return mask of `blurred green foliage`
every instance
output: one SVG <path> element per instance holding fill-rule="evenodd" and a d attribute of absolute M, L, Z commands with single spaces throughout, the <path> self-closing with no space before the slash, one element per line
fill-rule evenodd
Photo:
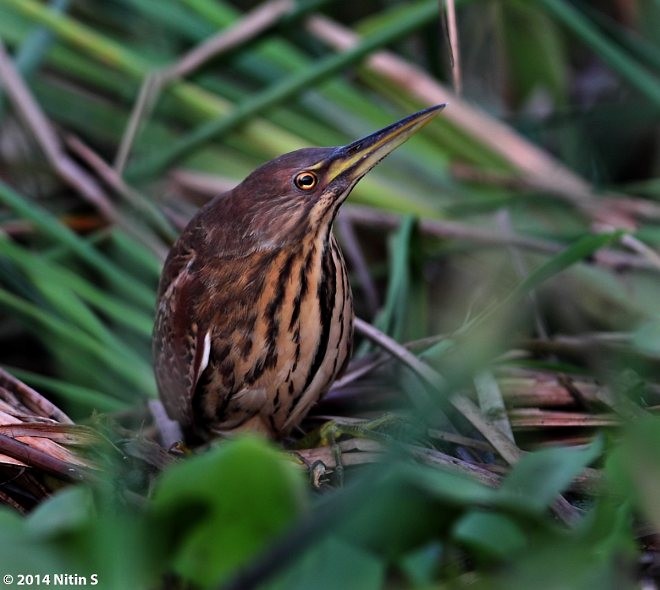
<path fill-rule="evenodd" d="M 660 425 L 652 415 L 658 391 L 660 296 L 657 250 L 660 244 L 658 119 L 660 96 L 660 6 L 657 1 L 467 0 L 457 2 L 464 101 L 450 98 L 446 112 L 363 180 L 350 197 L 376 220 L 381 212 L 395 216 L 395 229 L 385 231 L 376 221 L 354 225 L 382 304 L 376 311 L 365 302 L 363 277 L 352 275 L 358 313 L 400 342 L 442 334 L 441 342 L 414 350 L 448 380 L 432 397 L 449 422 L 454 419 L 445 397 L 470 389 L 475 371 L 534 370 L 582 375 L 608 387 L 622 430 L 578 449 L 559 447 L 526 454 L 495 490 L 449 471 L 415 462 L 395 445 L 380 463 L 351 472 L 347 487 L 321 494 L 309 490 L 293 460 L 259 439 L 234 439 L 169 469 L 158 478 L 148 500 L 123 493 L 123 468 L 108 465 L 106 479 L 62 490 L 24 518 L 0 509 L 0 573 L 98 573 L 101 588 L 153 588 L 179 577 L 195 587 L 332 588 L 625 588 L 658 573 L 656 564 L 640 574 L 642 520 L 660 528 Z M 100 412 L 133 411 L 156 393 L 149 354 L 154 296 L 164 252 L 193 207 L 181 195 L 207 199 L 213 191 L 181 182 L 181 171 L 211 174 L 218 185 L 236 183 L 264 160 L 307 145 L 335 145 L 360 137 L 424 105 L 425 77 L 450 85 L 450 60 L 436 0 L 369 0 L 361 3 L 305 1 L 262 33 L 181 78 L 164 83 L 144 112 L 120 187 L 99 172 L 68 142 L 63 150 L 92 175 L 113 206 L 112 220 L 55 172 L 3 87 L 0 118 L 0 362 L 28 383 L 49 394 L 78 421 Z M 106 162 L 113 163 L 142 84 L 150 77 L 156 88 L 164 70 L 211 36 L 235 24 L 258 2 L 125 0 L 0 0 L 0 38 L 62 141 L 74 134 Z M 581 520 L 570 529 L 548 514 L 560 491 L 575 500 L 570 481 L 589 464 L 605 469 L 598 495 L 582 500 Z M 539 336 L 539 320 L 550 336 L 615 335 L 619 348 L 520 355 L 525 341 Z M 329 16 L 360 37 L 351 49 L 339 53 L 309 27 L 308 16 Z M 371 67 L 367 58 L 382 48 L 415 67 L 412 77 L 388 75 Z M 426 388 L 409 370 L 389 366 L 388 383 L 402 395 Z M 479 126 L 496 120 L 525 143 L 509 144 L 506 133 L 491 137 Z M 487 119 L 455 115 L 470 105 L 478 106 Z M 538 147 L 552 165 L 541 171 L 533 151 Z M 433 222 L 450 222 L 443 233 L 429 230 Z M 604 248 L 618 263 L 603 263 Z"/>
<path fill-rule="evenodd" d="M 604 487 L 616 480 L 616 497 L 600 496 L 582 523 L 569 533 L 545 514 L 550 504 L 583 468 L 602 454 L 602 440 L 583 450 L 551 449 L 527 455 L 495 491 L 457 475 L 392 458 L 349 487 L 331 497 L 310 498 L 299 467 L 259 438 L 238 438 L 171 468 L 157 480 L 154 497 L 147 507 L 122 500 L 108 480 L 99 486 L 65 488 L 24 519 L 4 508 L 0 513 L 0 561 L 4 574 L 74 572 L 83 575 L 97 574 L 102 588 L 151 587 L 165 574 L 176 574 L 202 588 L 223 587 L 332 588 L 345 584 L 347 588 L 379 588 L 392 575 L 413 587 L 425 587 L 440 576 L 453 586 L 528 588 L 532 580 L 538 588 L 589 588 L 608 580 L 606 587 L 626 587 L 626 570 L 634 565 L 630 517 L 634 504 L 655 511 L 651 497 L 631 498 L 640 474 L 647 481 L 657 481 L 660 471 L 655 461 L 639 470 L 637 446 L 642 441 L 649 457 L 656 453 L 658 426 L 656 419 L 641 432 L 631 433 L 607 469 Z M 472 559 L 486 577 L 461 574 L 460 561 Z"/>

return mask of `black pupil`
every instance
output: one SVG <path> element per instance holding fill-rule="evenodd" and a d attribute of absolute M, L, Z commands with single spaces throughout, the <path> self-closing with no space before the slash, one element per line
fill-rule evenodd
<path fill-rule="evenodd" d="M 300 176 L 299 175 L 298 181 L 300 186 L 303 187 L 309 187 L 313 186 L 314 182 L 314 177 L 310 174 L 304 174 Z"/>

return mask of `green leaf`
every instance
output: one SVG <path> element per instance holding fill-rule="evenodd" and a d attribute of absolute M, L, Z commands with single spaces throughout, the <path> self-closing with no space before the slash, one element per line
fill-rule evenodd
<path fill-rule="evenodd" d="M 586 259 L 600 249 L 619 239 L 624 232 L 617 231 L 615 232 L 592 235 L 587 235 L 556 255 L 529 274 L 515 289 L 512 296 L 518 297 L 532 290 L 542 283 L 573 265 Z"/>
<path fill-rule="evenodd" d="M 128 177 L 150 176 L 190 153 L 205 143 L 221 137 L 263 111 L 291 99 L 330 78 L 377 49 L 400 38 L 434 19 L 437 15 L 437 7 L 434 2 L 427 2 L 410 3 L 409 8 L 401 18 L 390 26 L 364 38 L 355 46 L 343 52 L 332 54 L 317 61 L 305 70 L 288 76 L 258 93 L 236 106 L 230 114 L 207 123 L 190 132 L 177 142 L 146 158 L 143 162 L 130 168 L 127 172 Z"/>
<path fill-rule="evenodd" d="M 505 559 L 525 548 L 527 541 L 525 534 L 512 518 L 500 514 L 475 510 L 467 514 L 457 522 L 453 532 L 454 539 L 487 558 Z"/>
<path fill-rule="evenodd" d="M 433 542 L 428 545 L 413 551 L 403 557 L 399 563 L 399 567 L 408 578 L 415 588 L 422 586 L 429 586 L 433 583 L 433 579 L 437 572 L 442 555 L 443 547 L 440 543 Z"/>
<path fill-rule="evenodd" d="M 389 280 L 384 305 L 375 322 L 376 326 L 396 340 L 401 340 L 405 318 L 406 307 L 409 296 L 410 280 L 410 245 L 416 221 L 413 216 L 407 216 L 402 220 L 401 225 L 395 234 L 391 236 L 388 243 L 389 261 Z"/>
<path fill-rule="evenodd" d="M 311 588 L 315 590 L 334 590 L 340 588 L 344 590 L 378 590 L 383 587 L 385 572 L 385 563 L 375 555 L 359 547 L 335 537 L 329 537 L 305 553 L 301 559 L 271 584 L 266 585 L 267 590 L 307 590 Z"/>
<path fill-rule="evenodd" d="M 502 6 L 504 28 L 502 38 L 506 44 L 508 59 L 510 63 L 508 73 L 512 79 L 511 90 L 516 93 L 519 104 L 528 100 L 537 89 L 541 88 L 551 95 L 557 104 L 564 104 L 566 96 L 567 77 L 566 59 L 556 25 L 549 18 L 536 4 L 525 1 L 506 2 Z"/>
<path fill-rule="evenodd" d="M 453 472 L 421 465 L 400 464 L 397 471 L 393 472 L 394 477 L 406 485 L 416 489 L 436 501 L 455 506 L 469 506 L 475 504 L 490 504 L 496 497 L 494 490 L 472 479 Z"/>
<path fill-rule="evenodd" d="M 641 326 L 634 332 L 632 341 L 634 346 L 640 351 L 647 354 L 655 356 L 660 356 L 660 318 L 646 323 Z"/>
<path fill-rule="evenodd" d="M 567 488 L 575 477 L 601 454 L 603 447 L 603 442 L 601 438 L 597 438 L 587 447 L 577 449 L 560 447 L 542 450 L 524 455 L 505 479 L 497 493 L 502 497 L 509 497 L 521 507 L 540 513 L 547 509 L 560 493 Z"/>
<path fill-rule="evenodd" d="M 0 181 L 0 201 L 22 218 L 31 222 L 41 231 L 59 244 L 68 247 L 100 273 L 105 275 L 109 281 L 120 286 L 123 292 L 136 302 L 149 309 L 153 306 L 154 294 L 143 284 L 123 271 L 117 264 L 107 258 L 87 242 L 61 223 L 48 211 L 36 203 L 21 196 L 6 184 Z"/>
<path fill-rule="evenodd" d="M 205 453 L 182 462 L 164 473 L 157 485 L 152 508 L 155 524 L 173 542 L 169 548 L 173 570 L 201 586 L 209 587 L 220 582 L 262 550 L 301 514 L 305 506 L 305 486 L 301 471 L 290 461 L 263 440 L 255 437 L 245 437 L 227 441 Z"/>
<path fill-rule="evenodd" d="M 145 337 L 150 338 L 152 327 L 152 315 L 140 311 L 134 306 L 124 303 L 121 299 L 112 297 L 104 290 L 96 286 L 84 278 L 78 273 L 74 272 L 52 260 L 48 260 L 37 253 L 31 252 L 7 239 L 0 237 L 0 254 L 8 258 L 26 274 L 32 277 L 41 279 L 55 291 L 71 291 L 84 301 L 116 321 Z M 75 313 L 79 311 L 79 306 L 75 306 Z M 91 326 L 91 333 L 95 332 L 94 326 Z"/>
<path fill-rule="evenodd" d="M 25 521 L 26 529 L 33 538 L 47 538 L 66 533 L 79 530 L 90 522 L 93 512 L 92 497 L 89 488 L 81 486 L 73 486 L 62 490 L 38 506 Z"/>
<path fill-rule="evenodd" d="M 75 409 L 80 410 L 81 405 L 85 412 L 84 416 L 88 416 L 90 408 L 99 411 L 113 412 L 128 408 L 129 401 L 121 401 L 99 391 L 35 373 L 11 366 L 0 365 L 16 377 L 24 381 L 31 386 L 53 392 L 65 399 L 76 404 Z M 76 418 L 75 411 L 71 417 Z"/>
<path fill-rule="evenodd" d="M 655 107 L 660 107 L 660 80 L 647 69 L 641 65 L 626 52 L 599 31 L 597 27 L 577 9 L 570 3 L 565 0 L 540 0 L 540 4 L 555 18 L 568 28 L 596 52 L 601 60 L 607 63 L 643 95 L 654 103 Z"/>
<path fill-rule="evenodd" d="M 54 354 L 63 354 L 67 357 L 71 356 L 71 350 L 82 351 L 90 356 L 84 362 L 94 359 L 117 374 L 122 376 L 135 386 L 138 392 L 151 394 L 154 389 L 153 375 L 151 369 L 145 360 L 133 355 L 127 350 L 118 351 L 114 349 L 110 349 L 101 342 L 52 314 L 27 301 L 23 300 L 0 287 L 0 308 L 10 309 L 14 313 L 28 322 L 33 322 L 43 331 L 48 333 L 50 337 L 46 343 L 50 346 L 55 346 L 55 337 L 67 346 L 57 346 Z M 80 364 L 80 360 L 77 356 L 72 359 L 76 364 Z"/>
<path fill-rule="evenodd" d="M 630 424 L 626 430 L 619 446 L 608 456 L 607 471 L 614 493 L 631 500 L 635 509 L 642 512 L 647 520 L 657 529 L 660 525 L 660 504 L 658 500 L 658 491 L 660 484 L 660 467 L 658 463 L 658 457 L 660 453 L 660 418 L 656 416 L 649 416 Z"/>
<path fill-rule="evenodd" d="M 30 573 L 35 574 L 47 574 L 62 570 L 63 562 L 55 549 L 33 539 L 26 529 L 25 520 L 12 510 L 4 506 L 0 506 L 0 574 L 5 575 L 9 574 L 13 575 Z M 15 587 L 11 585 L 7 587 Z"/>

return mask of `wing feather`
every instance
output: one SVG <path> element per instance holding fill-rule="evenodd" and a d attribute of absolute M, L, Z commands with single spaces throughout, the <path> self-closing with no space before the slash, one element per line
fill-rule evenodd
<path fill-rule="evenodd" d="M 209 327 L 191 318 L 192 303 L 196 300 L 202 287 L 195 278 L 194 268 L 196 260 L 195 253 L 189 252 L 172 258 L 166 265 L 166 271 L 170 274 L 160 297 L 156 316 L 153 349 L 155 375 L 161 398 L 169 416 L 178 421 L 185 427 L 191 426 L 193 420 L 191 402 L 198 381 L 209 361 L 211 345 L 211 333 Z"/>

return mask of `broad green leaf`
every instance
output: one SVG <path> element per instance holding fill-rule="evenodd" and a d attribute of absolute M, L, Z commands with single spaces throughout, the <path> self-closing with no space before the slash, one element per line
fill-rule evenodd
<path fill-rule="evenodd" d="M 660 356 L 660 318 L 646 323 L 639 327 L 633 334 L 633 345 L 641 352 L 655 356 Z"/>
<path fill-rule="evenodd" d="M 660 420 L 656 415 L 648 418 L 638 420 L 628 425 L 620 445 L 609 456 L 607 464 L 607 472 L 616 493 L 631 501 L 637 509 L 641 510 L 650 523 L 656 528 L 660 527 L 660 503 L 658 499 L 658 491 L 660 484 L 660 467 L 657 462 L 660 451 Z"/>
<path fill-rule="evenodd" d="M 462 517 L 456 524 L 453 531 L 453 536 L 455 540 L 473 550 L 477 555 L 481 555 L 487 558 L 504 560 L 512 555 L 518 554 L 527 544 L 526 536 L 514 519 L 502 514 L 474 510 Z"/>
<path fill-rule="evenodd" d="M 25 521 L 26 530 L 35 539 L 40 538 L 47 539 L 59 535 L 75 532 L 88 525 L 94 514 L 90 489 L 82 486 L 73 486 L 62 490 L 38 506 Z"/>
<path fill-rule="evenodd" d="M 340 588 L 344 590 L 378 590 L 383 587 L 385 576 L 385 563 L 383 559 L 347 541 L 334 537 L 329 537 L 306 551 L 296 563 L 272 583 L 266 585 L 266 590 L 307 590 L 311 588 L 315 590 L 334 590 Z"/>
<path fill-rule="evenodd" d="M 497 590 L 556 590 L 560 589 L 581 590 L 591 590 L 595 588 L 614 590 L 632 590 L 639 587 L 633 576 L 634 566 L 630 556 L 616 552 L 603 555 L 594 550 L 593 546 L 573 538 L 554 537 L 533 551 L 512 555 L 506 567 L 488 571 L 486 588 Z"/>
<path fill-rule="evenodd" d="M 397 479 L 416 489 L 420 490 L 431 498 L 449 505 L 460 506 L 469 506 L 475 504 L 486 505 L 498 500 L 494 490 L 467 477 L 449 471 L 418 465 L 401 465 L 396 474 Z"/>
<path fill-rule="evenodd" d="M 433 542 L 428 545 L 415 550 L 404 556 L 398 564 L 415 588 L 429 586 L 433 583 L 434 576 L 436 576 L 438 571 L 443 552 L 444 546 L 437 542 Z"/>
<path fill-rule="evenodd" d="M 505 479 L 497 492 L 499 496 L 515 499 L 521 507 L 540 513 L 547 509 L 560 493 L 565 490 L 576 476 L 602 453 L 603 445 L 602 439 L 598 438 L 587 447 L 576 449 L 562 447 L 546 449 L 524 455 Z"/>
<path fill-rule="evenodd" d="M 157 485 L 151 510 L 155 525 L 162 528 L 165 539 L 170 539 L 171 562 L 174 571 L 204 587 L 216 585 L 254 557 L 287 528 L 305 509 L 305 486 L 301 471 L 287 458 L 264 441 L 255 437 L 243 437 L 226 441 L 205 453 L 181 462 L 164 473 Z"/>
<path fill-rule="evenodd" d="M 26 529 L 25 520 L 11 509 L 0 505 L 0 576 L 24 574 L 28 573 L 37 574 L 51 574 L 58 571 L 62 571 L 65 563 L 58 551 L 53 547 L 34 539 Z M 13 584 L 5 587 L 13 588 L 18 587 Z"/>

